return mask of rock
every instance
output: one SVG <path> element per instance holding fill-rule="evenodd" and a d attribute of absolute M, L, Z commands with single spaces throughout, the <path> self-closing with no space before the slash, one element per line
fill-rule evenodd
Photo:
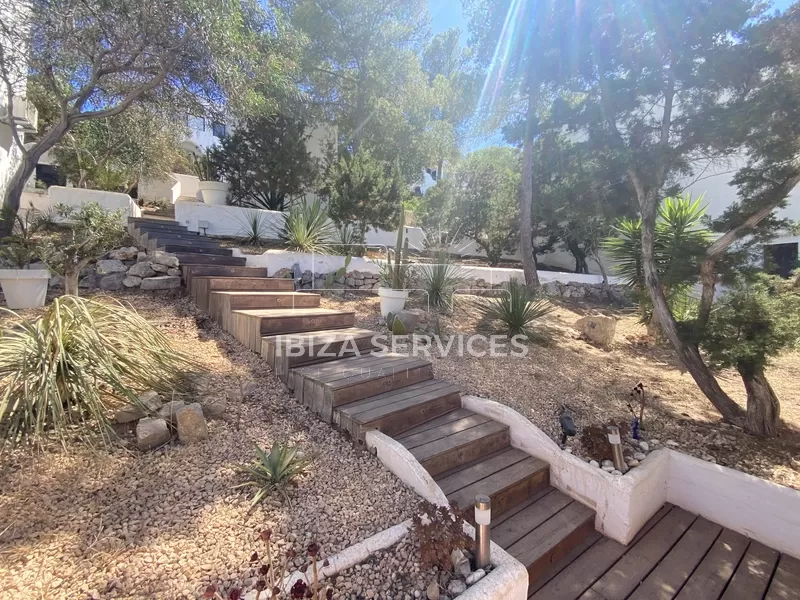
<path fill-rule="evenodd" d="M 150 265 L 151 269 L 157 273 L 166 273 L 170 269 L 167 266 L 155 263 L 151 263 Z"/>
<path fill-rule="evenodd" d="M 119 423 L 126 423 L 144 417 L 149 413 L 157 412 L 162 405 L 162 401 L 158 393 L 154 391 L 148 391 L 138 396 L 138 403 L 132 403 L 125 406 L 118 410 L 115 416 L 115 420 Z"/>
<path fill-rule="evenodd" d="M 181 277 L 163 276 L 150 277 L 142 280 L 141 287 L 142 290 L 159 290 L 176 289 L 180 287 L 181 283 Z"/>
<path fill-rule="evenodd" d="M 204 415 L 210 418 L 217 418 L 222 416 L 227 407 L 227 397 L 223 394 L 218 395 L 211 395 L 205 396 L 199 399 Z"/>
<path fill-rule="evenodd" d="M 292 270 L 288 268 L 282 268 L 275 272 L 271 277 L 276 278 L 292 278 L 293 274 Z"/>
<path fill-rule="evenodd" d="M 164 404 L 158 412 L 158 415 L 174 425 L 176 421 L 177 412 L 186 406 L 184 401 L 177 400 L 175 401 L 170 401 Z"/>
<path fill-rule="evenodd" d="M 460 549 L 456 549 L 451 552 L 451 560 L 454 568 L 453 573 L 456 575 L 467 576 L 471 571 L 470 563 L 463 552 Z"/>
<path fill-rule="evenodd" d="M 486 575 L 485 571 L 482 569 L 478 569 L 467 577 L 465 581 L 467 585 L 472 585 L 476 583 Z"/>
<path fill-rule="evenodd" d="M 50 288 L 63 288 L 64 284 L 64 277 L 59 275 L 51 274 L 50 281 L 49 279 L 48 286 Z"/>
<path fill-rule="evenodd" d="M 632 459 L 626 463 L 630 468 L 638 466 L 640 464 L 638 460 Z"/>
<path fill-rule="evenodd" d="M 178 268 L 169 268 L 166 273 L 170 276 L 181 276 L 181 270 Z"/>
<path fill-rule="evenodd" d="M 179 266 L 179 259 L 173 254 L 161 251 L 154 251 L 150 256 L 150 260 L 152 263 L 165 266 L 169 268 L 175 268 Z"/>
<path fill-rule="evenodd" d="M 639 441 L 638 445 L 640 449 L 644 452 L 648 452 L 649 450 L 649 445 L 647 442 L 643 441 Z"/>
<path fill-rule="evenodd" d="M 571 454 L 573 453 L 573 449 L 570 447 L 566 447 L 563 449 L 565 453 Z"/>
<path fill-rule="evenodd" d="M 598 468 L 600 467 L 600 465 L 596 460 L 592 460 L 588 463 L 592 466 Z"/>
<path fill-rule="evenodd" d="M 633 458 L 635 460 L 640 461 L 645 460 L 646 456 L 645 454 L 641 452 L 636 452 L 638 453 L 634 453 Z"/>
<path fill-rule="evenodd" d="M 465 592 L 467 588 L 467 584 L 462 581 L 457 579 L 451 581 L 448 585 L 448 593 L 454 595 L 452 596 L 457 596 Z"/>
<path fill-rule="evenodd" d="M 119 260 L 119 261 L 132 260 L 136 259 L 138 255 L 138 248 L 132 246 L 130 247 L 124 247 L 114 250 L 109 253 L 109 258 Z"/>
<path fill-rule="evenodd" d="M 615 470 L 613 466 L 605 466 L 605 465 L 601 467 L 602 469 L 603 470 L 610 473 L 614 471 Z"/>
<path fill-rule="evenodd" d="M 117 291 L 122 289 L 124 280 L 125 280 L 126 276 L 124 272 L 117 272 L 101 277 L 99 281 L 99 286 L 101 290 L 112 291 Z"/>
<path fill-rule="evenodd" d="M 601 464 L 604 467 L 613 467 L 613 461 L 609 460 L 605 459 L 607 460 L 603 460 Z"/>
<path fill-rule="evenodd" d="M 618 470 L 615 469 L 611 471 L 611 474 L 616 476 L 618 475 L 622 475 L 622 472 Z"/>
<path fill-rule="evenodd" d="M 712 456 L 707 454 L 702 456 L 702 460 L 716 464 L 716 459 Z"/>
<path fill-rule="evenodd" d="M 137 276 L 133 276 L 127 275 L 123 280 L 123 285 L 128 288 L 139 287 L 142 281 L 142 278 Z"/>
<path fill-rule="evenodd" d="M 142 278 L 146 278 L 155 276 L 155 271 L 151 268 L 151 264 L 148 262 L 138 262 L 130 267 L 127 272 L 128 276 L 132 276 Z"/>
<path fill-rule="evenodd" d="M 666 445 L 672 447 L 679 447 L 680 445 L 679 443 L 673 440 L 667 440 Z"/>
<path fill-rule="evenodd" d="M 657 439 L 651 439 L 649 444 L 655 447 L 655 446 L 659 445 L 660 441 Z"/>
<path fill-rule="evenodd" d="M 168 426 L 165 420 L 161 418 L 142 418 L 137 424 L 136 431 L 138 449 L 144 451 L 163 445 L 168 442 L 171 438 Z"/>
<path fill-rule="evenodd" d="M 591 315 L 582 318 L 575 322 L 574 327 L 576 328 L 591 341 L 601 346 L 606 347 L 610 346 L 613 342 L 616 330 L 616 318 L 599 315 Z"/>
<path fill-rule="evenodd" d="M 105 260 L 98 260 L 96 266 L 96 271 L 98 275 L 108 275 L 114 273 L 122 273 L 126 272 L 127 268 L 120 260 L 114 259 L 109 259 Z"/>
<path fill-rule="evenodd" d="M 434 581 L 429 584 L 426 589 L 427 598 L 430 600 L 440 600 L 440 591 L 439 587 L 438 582 Z"/>
<path fill-rule="evenodd" d="M 148 258 L 146 252 L 139 251 L 136 258 L 137 263 L 143 262 L 147 262 Z"/>
<path fill-rule="evenodd" d="M 99 278 L 95 273 L 91 273 L 80 279 L 79 284 L 79 288 L 88 289 L 93 289 L 98 287 Z"/>
<path fill-rule="evenodd" d="M 189 444 L 201 441 L 208 437 L 207 426 L 200 403 L 192 403 L 177 411 L 177 428 L 179 440 L 183 443 Z"/>

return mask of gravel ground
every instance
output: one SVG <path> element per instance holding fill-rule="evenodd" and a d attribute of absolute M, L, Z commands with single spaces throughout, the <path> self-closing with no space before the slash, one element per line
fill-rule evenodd
<path fill-rule="evenodd" d="M 713 407 L 699 390 L 690 375 L 680 369 L 671 348 L 643 343 L 646 331 L 631 311 L 600 310 L 619 319 L 615 344 L 611 350 L 599 349 L 583 340 L 571 324 L 591 310 L 583 305 L 558 305 L 556 311 L 544 318 L 540 327 L 551 338 L 547 345 L 530 345 L 528 356 L 521 358 L 482 358 L 433 355 L 435 376 L 458 383 L 465 393 L 487 397 L 513 407 L 556 440 L 561 437 L 557 417 L 565 407 L 571 410 L 579 427 L 604 424 L 610 421 L 630 421 L 631 416 L 626 407 L 632 386 L 644 382 L 651 405 L 645 414 L 643 435 L 644 439 L 673 440 L 679 444 L 677 449 L 700 458 L 712 458 L 718 463 L 787 486 L 800 489 L 800 468 L 791 464 L 800 460 L 800 352 L 786 353 L 767 370 L 768 379 L 781 400 L 783 424 L 779 438 L 763 439 L 745 434 L 742 430 L 722 422 Z M 386 330 L 379 313 L 379 300 L 373 296 L 355 298 L 353 293 L 347 300 L 325 299 L 324 304 L 330 307 L 348 307 L 357 312 L 357 326 Z M 453 314 L 440 318 L 445 334 L 489 332 L 469 301 L 463 301 Z M 746 398 L 740 377 L 733 370 L 719 374 L 720 385 L 744 407 Z M 576 455 L 588 458 L 576 437 L 568 442 Z M 476 344 L 476 349 L 489 346 Z"/>
<path fill-rule="evenodd" d="M 4 599 L 75 599 L 100 598 L 161 599 L 195 598 L 210 583 L 251 588 L 255 581 L 246 580 L 249 556 L 258 549 L 257 535 L 265 527 L 272 528 L 279 550 L 294 546 L 300 555 L 311 540 L 321 545 L 323 558 L 412 516 L 419 499 L 366 451 L 360 450 L 296 402 L 260 358 L 246 350 L 181 297 L 155 299 L 144 295 L 125 295 L 125 299 L 169 336 L 175 347 L 189 353 L 213 371 L 215 387 L 230 398 L 225 419 L 209 422 L 209 440 L 193 446 L 172 445 L 147 454 L 122 450 L 92 450 L 75 442 L 65 454 L 54 449 L 35 455 L 19 453 L 0 464 L 0 583 Z M 254 444 L 269 448 L 274 440 L 287 440 L 315 457 L 309 473 L 290 491 L 291 507 L 275 495 L 249 514 L 249 497 L 231 487 L 242 481 L 231 464 L 252 461 Z M 342 574 L 336 583 L 337 598 L 412 598 L 436 576 L 421 570 L 415 551 L 405 542 L 364 567 Z M 238 401 L 240 383 L 255 382 L 243 403 Z"/>

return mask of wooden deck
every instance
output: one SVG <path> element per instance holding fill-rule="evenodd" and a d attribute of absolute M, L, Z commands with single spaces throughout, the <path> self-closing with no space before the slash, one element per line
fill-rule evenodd
<path fill-rule="evenodd" d="M 529 589 L 529 597 L 538 600 L 670 600 L 796 600 L 800 598 L 800 561 L 771 549 L 746 537 L 677 507 L 665 505 L 643 528 L 627 547 L 596 533 L 587 544 L 577 549 Z"/>

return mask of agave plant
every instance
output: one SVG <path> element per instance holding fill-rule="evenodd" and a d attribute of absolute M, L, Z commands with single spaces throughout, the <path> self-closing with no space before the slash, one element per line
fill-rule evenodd
<path fill-rule="evenodd" d="M 512 279 L 506 292 L 497 297 L 477 306 L 484 318 L 490 321 L 500 323 L 499 331 L 509 337 L 520 335 L 530 338 L 536 337 L 531 327 L 532 323 L 553 311 L 553 306 L 544 299 L 535 299 L 524 284 Z"/>
<path fill-rule="evenodd" d="M 22 441 L 42 442 L 50 433 L 63 443 L 69 432 L 85 436 L 94 426 L 98 429 L 104 444 L 114 437 L 107 416 L 109 409 L 123 402 L 138 402 L 137 393 L 149 388 L 170 395 L 188 394 L 190 390 L 184 372 L 201 370 L 192 360 L 171 348 L 166 338 L 143 317 L 116 301 L 93 301 L 70 296 L 54 299 L 43 315 L 33 320 L 27 320 L 6 309 L 1 309 L 12 317 L 13 323 L 0 331 L 0 380 L 3 390 L 0 394 L 0 444 L 11 447 Z"/>
<path fill-rule="evenodd" d="M 269 453 L 256 445 L 257 459 L 254 464 L 246 465 L 236 465 L 237 470 L 248 476 L 249 480 L 234 487 L 236 488 L 253 487 L 257 489 L 251 503 L 251 508 L 255 506 L 271 493 L 275 491 L 280 492 L 291 507 L 291 503 L 285 489 L 297 476 L 305 472 L 310 463 L 310 459 L 299 452 L 298 448 L 275 441 Z"/>
<path fill-rule="evenodd" d="M 267 213 L 259 210 L 247 210 L 242 218 L 240 218 L 240 227 L 239 234 L 244 244 L 255 246 L 261 245 L 269 229 L 269 219 Z"/>
<path fill-rule="evenodd" d="M 337 254 L 349 256 L 355 255 L 360 256 L 363 252 L 363 242 L 360 238 L 359 232 L 351 224 L 343 223 L 336 227 L 335 236 L 335 245 L 334 249 Z"/>
<path fill-rule="evenodd" d="M 312 203 L 302 202 L 294 205 L 284 219 L 284 226 L 279 236 L 286 243 L 288 250 L 322 254 L 329 254 L 331 250 L 330 244 L 334 238 L 335 229 L 329 218 L 326 210 L 318 198 Z"/>
<path fill-rule="evenodd" d="M 454 292 L 458 289 L 465 286 L 467 281 L 464 270 L 452 262 L 448 254 L 440 251 L 436 256 L 434 264 L 421 266 L 419 270 L 422 286 L 427 292 L 428 301 L 430 306 L 436 308 L 446 308 L 452 305 Z"/>

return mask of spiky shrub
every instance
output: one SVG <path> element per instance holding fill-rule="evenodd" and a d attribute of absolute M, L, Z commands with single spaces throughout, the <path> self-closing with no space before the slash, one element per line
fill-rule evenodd
<path fill-rule="evenodd" d="M 426 290 L 430 306 L 434 308 L 448 308 L 452 306 L 454 292 L 458 289 L 464 287 L 467 281 L 464 270 L 452 262 L 448 254 L 440 251 L 436 256 L 434 264 L 421 266 L 420 271 L 421 286 Z"/>
<path fill-rule="evenodd" d="M 478 305 L 478 309 L 485 319 L 498 325 L 497 331 L 510 337 L 517 335 L 522 335 L 529 338 L 536 338 L 537 336 L 531 327 L 534 322 L 552 312 L 554 308 L 547 300 L 534 298 L 525 285 L 512 278 L 509 282 L 508 289 L 498 296 Z"/>
<path fill-rule="evenodd" d="M 286 488 L 296 477 L 304 473 L 310 464 L 310 459 L 299 452 L 298 448 L 275 441 L 269 453 L 256 445 L 256 460 L 253 464 L 243 465 L 237 465 L 235 469 L 248 476 L 248 481 L 238 485 L 234 488 L 254 487 L 256 491 L 251 502 L 251 507 L 254 507 L 268 495 L 276 491 L 282 494 L 287 503 L 291 505 Z"/>
<path fill-rule="evenodd" d="M 259 210 L 250 209 L 245 212 L 244 216 L 239 219 L 240 223 L 239 235 L 244 243 L 248 245 L 257 246 L 261 245 L 268 232 L 269 226 L 269 219 L 267 214 Z"/>
<path fill-rule="evenodd" d="M 283 228 L 279 235 L 281 239 L 286 245 L 288 250 L 321 254 L 329 254 L 331 250 L 330 244 L 334 238 L 335 230 L 326 210 L 318 198 L 311 203 L 301 202 L 293 205 L 284 220 Z"/>
<path fill-rule="evenodd" d="M 49 434 L 63 442 L 68 435 L 76 434 L 87 437 L 96 428 L 104 444 L 114 437 L 107 415 L 109 409 L 124 402 L 138 402 L 136 393 L 150 388 L 171 396 L 188 394 L 190 390 L 184 372 L 201 370 L 192 360 L 171 348 L 166 338 L 139 314 L 116 301 L 106 300 L 102 302 L 66 296 L 54 300 L 41 317 L 29 320 L 3 308 L 13 321 L 0 331 L 0 380 L 3 390 L 0 396 L 0 435 L 3 447 L 25 442 L 42 443 Z"/>
<path fill-rule="evenodd" d="M 358 231 L 350 224 L 346 223 L 342 223 L 336 227 L 334 240 L 335 240 L 334 250 L 336 254 L 351 256 L 361 256 L 363 252 L 362 240 L 360 240 Z"/>
<path fill-rule="evenodd" d="M 427 567 L 435 567 L 452 573 L 453 567 L 451 553 L 455 550 L 470 550 L 473 546 L 473 539 L 463 531 L 463 525 L 465 520 L 465 514 L 455 503 L 450 506 L 439 506 L 424 500 L 420 503 L 417 513 L 412 520 L 411 537 L 419 549 L 421 562 Z"/>

